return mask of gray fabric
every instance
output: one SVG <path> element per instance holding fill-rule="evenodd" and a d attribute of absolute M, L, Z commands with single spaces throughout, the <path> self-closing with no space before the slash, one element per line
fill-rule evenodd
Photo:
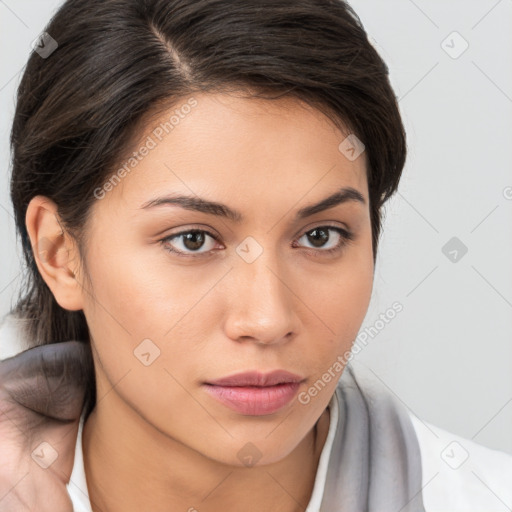
<path fill-rule="evenodd" d="M 425 512 L 422 496 L 422 476 L 420 448 L 412 422 L 405 407 L 383 386 L 368 378 L 368 374 L 359 362 L 355 367 L 350 362 L 345 368 L 339 381 L 335 393 L 339 408 L 339 417 L 327 470 L 326 481 L 320 512 Z"/>

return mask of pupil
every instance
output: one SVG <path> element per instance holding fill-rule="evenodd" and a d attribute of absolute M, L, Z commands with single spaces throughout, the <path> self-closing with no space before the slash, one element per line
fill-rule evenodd
<path fill-rule="evenodd" d="M 312 235 L 308 235 L 313 239 L 312 243 L 317 247 L 321 247 L 328 239 L 327 231 L 323 229 L 315 228 L 312 232 L 311 230 Z M 317 233 L 323 233 L 320 237 L 320 239 L 316 238 L 315 239 L 315 234 L 319 234 Z"/>
<path fill-rule="evenodd" d="M 204 242 L 204 237 L 203 233 L 199 232 L 192 232 L 185 235 L 184 245 L 190 250 L 193 250 L 201 248 L 201 247 Z"/>

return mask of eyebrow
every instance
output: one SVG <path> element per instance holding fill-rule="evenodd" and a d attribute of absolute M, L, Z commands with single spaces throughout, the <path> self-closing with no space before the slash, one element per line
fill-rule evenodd
<path fill-rule="evenodd" d="M 244 216 L 238 211 L 233 209 L 222 203 L 206 200 L 197 196 L 175 195 L 170 196 L 158 197 L 143 204 L 139 209 L 149 209 L 165 205 L 178 206 L 188 210 L 198 211 L 204 213 L 224 217 L 238 223 L 244 220 Z M 340 190 L 317 203 L 308 205 L 298 210 L 296 214 L 296 219 L 302 219 L 344 203 L 351 202 L 357 202 L 365 206 L 366 202 L 362 194 L 357 190 L 351 187 L 343 187 Z"/>

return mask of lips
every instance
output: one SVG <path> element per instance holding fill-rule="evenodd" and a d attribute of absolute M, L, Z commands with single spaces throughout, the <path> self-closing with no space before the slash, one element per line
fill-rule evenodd
<path fill-rule="evenodd" d="M 256 386 L 260 387 L 265 386 L 274 386 L 278 384 L 289 383 L 298 383 L 305 379 L 297 375 L 284 370 L 276 370 L 268 373 L 263 373 L 256 371 L 245 372 L 222 378 L 215 380 L 209 381 L 205 384 L 230 387 L 243 386 Z"/>
<path fill-rule="evenodd" d="M 255 416 L 272 414 L 278 411 L 291 402 L 296 395 L 301 383 L 304 379 L 297 375 L 283 370 L 277 370 L 269 373 L 261 373 L 256 371 L 241 373 L 205 383 L 203 387 L 209 396 L 222 403 L 230 409 L 241 414 Z"/>

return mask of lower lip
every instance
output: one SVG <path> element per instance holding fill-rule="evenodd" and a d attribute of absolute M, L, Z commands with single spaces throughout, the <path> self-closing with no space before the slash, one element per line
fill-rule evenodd
<path fill-rule="evenodd" d="M 289 403 L 295 396 L 301 383 L 297 382 L 295 383 L 285 383 L 273 386 L 261 387 L 237 387 L 219 386 L 208 384 L 204 386 L 207 392 L 216 399 L 231 409 L 239 413 L 247 415 L 266 415 L 276 412 Z"/>

